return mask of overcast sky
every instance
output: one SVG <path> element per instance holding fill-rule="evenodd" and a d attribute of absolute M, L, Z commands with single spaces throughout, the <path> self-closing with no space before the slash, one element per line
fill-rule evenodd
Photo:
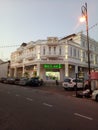
<path fill-rule="evenodd" d="M 56 36 L 60 38 L 69 35 L 73 33 L 77 33 L 81 31 L 85 31 L 86 27 L 85 28 L 85 23 L 81 23 L 80 24 L 79 19 L 81 15 L 81 8 L 87 1 L 88 9 L 88 13 L 89 27 L 93 27 L 93 28 L 89 30 L 89 36 L 94 39 L 98 41 L 98 13 L 97 15 L 98 9 L 98 0 L 0 0 L 0 59 L 1 59 L 5 60 L 10 58 L 10 56 L 11 52 L 15 51 L 18 46 L 16 47 L 6 47 L 11 45 L 12 46 L 21 45 L 21 43 L 26 42 L 35 41 L 41 39 L 47 39 L 47 37 L 52 36 Z M 1 46 L 6 46 L 4 47 Z"/>

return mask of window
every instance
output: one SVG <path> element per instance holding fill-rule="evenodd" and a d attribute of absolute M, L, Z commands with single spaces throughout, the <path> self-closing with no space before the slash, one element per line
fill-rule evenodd
<path fill-rule="evenodd" d="M 54 54 L 56 54 L 56 47 L 54 47 Z"/>
<path fill-rule="evenodd" d="M 83 47 L 85 47 L 85 41 L 83 41 L 82 44 Z"/>
<path fill-rule="evenodd" d="M 73 56 L 76 57 L 76 49 L 74 48 Z"/>
<path fill-rule="evenodd" d="M 28 49 L 30 50 L 28 51 L 32 52 L 33 51 L 33 47 Z"/>
<path fill-rule="evenodd" d="M 49 54 L 51 54 L 51 47 L 49 47 Z"/>
<path fill-rule="evenodd" d="M 97 63 L 97 56 L 95 54 L 95 63 Z"/>
<path fill-rule="evenodd" d="M 43 53 L 45 56 L 45 47 L 43 47 Z"/>
<path fill-rule="evenodd" d="M 61 55 L 61 45 L 59 48 L 59 55 Z"/>
<path fill-rule="evenodd" d="M 93 59 L 93 54 L 92 55 L 91 53 L 90 58 Z"/>
<path fill-rule="evenodd" d="M 70 47 L 70 56 L 72 56 L 72 47 Z"/>
<path fill-rule="evenodd" d="M 83 52 L 83 58 L 85 58 L 85 52 Z"/>
<path fill-rule="evenodd" d="M 78 49 L 78 58 L 80 58 L 80 53 Z"/>

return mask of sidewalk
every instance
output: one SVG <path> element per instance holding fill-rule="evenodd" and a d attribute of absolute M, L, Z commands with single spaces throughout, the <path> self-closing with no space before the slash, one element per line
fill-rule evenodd
<path fill-rule="evenodd" d="M 76 91 L 68 90 L 64 90 L 64 88 L 60 85 L 55 86 L 57 85 L 54 86 L 49 86 L 45 85 L 47 86 L 44 85 L 40 87 L 40 90 L 48 91 L 48 92 L 60 94 L 66 96 L 74 97 L 84 99 L 89 99 L 90 100 L 92 98 L 80 97 L 76 97 Z M 77 92 L 78 92 L 78 91 L 77 90 Z"/>
<path fill-rule="evenodd" d="M 44 85 L 39 88 L 42 90 L 49 91 L 49 92 L 61 94 L 67 96 L 74 96 L 75 95 L 75 91 L 65 91 L 63 87 L 60 85 L 50 86 L 52 85 L 48 86 L 50 85 Z"/>

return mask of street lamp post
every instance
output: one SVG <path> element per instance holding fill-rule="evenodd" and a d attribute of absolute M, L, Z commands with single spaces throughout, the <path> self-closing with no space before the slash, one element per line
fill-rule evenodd
<path fill-rule="evenodd" d="M 88 72 L 89 80 L 88 78 L 89 82 L 88 83 L 90 91 L 91 91 L 91 86 L 90 73 L 91 75 L 90 70 L 90 52 L 89 45 L 89 41 L 88 28 L 88 16 L 87 7 L 87 3 L 84 3 L 86 4 L 81 7 L 82 15 L 85 19 L 86 23 L 86 27 L 87 37 L 87 45 L 88 51 L 87 49 L 88 59 Z"/>

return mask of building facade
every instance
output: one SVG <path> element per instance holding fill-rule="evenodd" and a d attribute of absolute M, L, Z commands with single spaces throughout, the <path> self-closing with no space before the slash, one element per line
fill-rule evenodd
<path fill-rule="evenodd" d="M 53 81 L 57 79 L 60 81 L 63 81 L 65 77 L 75 77 L 76 73 L 77 73 L 80 71 L 84 72 L 84 78 L 87 78 L 88 76 L 88 58 L 87 43 L 87 39 L 85 35 L 81 33 L 77 33 L 79 34 L 73 34 L 68 36 L 61 39 L 59 39 L 56 37 L 48 37 L 47 40 L 39 40 L 35 42 L 32 41 L 28 43 L 23 43 L 16 51 L 11 54 L 11 64 L 10 75 L 16 77 L 22 77 L 26 76 L 30 77 L 34 76 L 38 76 L 44 80 L 45 81 Z M 96 69 L 98 66 L 98 42 L 90 38 L 89 37 L 90 53 L 90 60 L 91 70 Z"/>
<path fill-rule="evenodd" d="M 7 62 L 2 61 L 0 64 L 0 79 L 2 77 L 6 77 L 10 76 L 10 61 L 5 61 Z"/>

